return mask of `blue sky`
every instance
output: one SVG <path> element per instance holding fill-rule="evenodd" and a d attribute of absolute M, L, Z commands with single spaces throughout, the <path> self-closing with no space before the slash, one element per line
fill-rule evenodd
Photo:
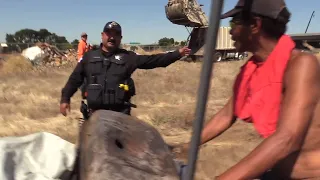
<path fill-rule="evenodd" d="M 116 21 L 121 24 L 123 31 L 123 43 L 135 42 L 139 42 L 144 44 L 157 42 L 157 40 L 163 37 L 172 37 L 177 40 L 186 40 L 188 33 L 185 27 L 173 24 L 167 20 L 164 7 L 168 0 L 92 0 L 91 3 L 87 0 L 56 0 L 52 1 L 38 0 L 0 0 L 0 42 L 5 41 L 5 33 L 12 33 L 23 28 L 28 28 L 35 29 L 46 28 L 50 31 L 65 36 L 70 42 L 74 39 L 79 39 L 81 32 L 85 31 L 89 35 L 88 39 L 90 43 L 100 43 L 100 33 L 105 23 L 112 20 Z M 289 33 L 303 33 L 306 27 L 312 11 L 316 11 L 308 32 L 320 32 L 320 24 L 315 23 L 320 20 L 320 0 L 286 0 L 289 9 L 292 13 L 292 19 L 289 25 Z M 211 0 L 198 0 L 199 3 L 204 5 L 203 9 L 208 17 Z M 235 4 L 237 0 L 225 0 L 224 11 L 232 8 Z M 227 20 L 223 20 L 220 25 L 227 25 Z"/>

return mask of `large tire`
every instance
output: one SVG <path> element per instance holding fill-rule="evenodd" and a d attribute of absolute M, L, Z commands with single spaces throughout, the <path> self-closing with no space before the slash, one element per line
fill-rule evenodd
<path fill-rule="evenodd" d="M 217 62 L 221 62 L 222 60 L 222 54 L 220 52 L 216 52 L 214 56 L 214 61 Z"/>
<path fill-rule="evenodd" d="M 245 55 L 243 53 L 239 55 L 237 59 L 239 60 L 243 60 Z"/>

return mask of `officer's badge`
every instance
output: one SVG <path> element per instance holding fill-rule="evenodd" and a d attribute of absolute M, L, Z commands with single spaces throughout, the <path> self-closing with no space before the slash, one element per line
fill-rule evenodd
<path fill-rule="evenodd" d="M 115 58 L 115 59 L 120 61 L 121 60 L 121 56 L 120 55 L 116 55 Z"/>
<path fill-rule="evenodd" d="M 118 26 L 118 23 L 117 23 L 113 21 L 113 22 L 110 23 L 110 27 L 117 26 Z"/>
<path fill-rule="evenodd" d="M 110 29 L 111 28 L 119 26 L 119 24 L 113 21 L 109 24 Z"/>

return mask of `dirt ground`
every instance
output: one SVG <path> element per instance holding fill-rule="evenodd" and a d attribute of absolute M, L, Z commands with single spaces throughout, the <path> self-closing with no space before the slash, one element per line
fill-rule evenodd
<path fill-rule="evenodd" d="M 19 136 L 41 131 L 49 132 L 57 135 L 71 142 L 75 143 L 77 138 L 78 121 L 81 116 L 79 111 L 80 103 L 80 92 L 78 91 L 72 99 L 71 112 L 66 118 L 59 113 L 59 104 L 61 89 L 64 86 L 73 67 L 33 70 L 29 64 L 21 59 L 12 61 L 3 63 L 0 75 L 0 136 Z M 194 63 L 178 62 L 166 68 L 160 68 L 152 70 L 137 70 L 133 76 L 136 84 L 137 94 L 133 99 L 133 103 L 137 104 L 138 108 L 133 110 L 133 115 L 151 124 L 157 128 L 169 144 L 181 143 L 189 141 L 191 133 L 192 123 L 194 116 L 201 63 Z M 214 177 L 236 163 L 255 147 L 260 140 L 253 128 L 251 124 L 247 124 L 239 121 L 230 129 L 219 137 L 203 146 L 200 151 L 197 169 L 197 179 L 214 179 Z M 214 70 L 210 91 L 206 115 L 206 120 L 209 120 L 226 102 L 231 93 L 231 87 L 235 76 L 244 61 L 215 63 Z"/>

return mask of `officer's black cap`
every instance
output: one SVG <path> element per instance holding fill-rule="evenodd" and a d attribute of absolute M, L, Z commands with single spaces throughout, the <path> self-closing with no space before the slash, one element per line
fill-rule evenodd
<path fill-rule="evenodd" d="M 106 24 L 104 27 L 103 32 L 108 32 L 110 30 L 114 30 L 120 33 L 120 34 L 122 33 L 122 29 L 120 25 L 116 22 L 115 21 L 111 21 L 107 23 Z"/>

